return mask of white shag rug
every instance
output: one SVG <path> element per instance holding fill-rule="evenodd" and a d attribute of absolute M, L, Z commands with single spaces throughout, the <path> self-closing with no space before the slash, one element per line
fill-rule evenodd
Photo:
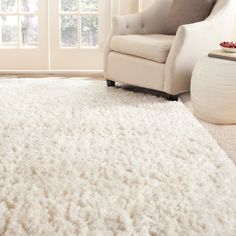
<path fill-rule="evenodd" d="M 75 235 L 90 236 L 148 236 L 236 236 L 236 167 L 223 151 L 181 102 L 168 102 L 164 99 L 114 88 L 106 88 L 104 82 L 96 82 L 76 80 L 61 80 L 49 79 L 43 80 L 9 79 L 0 81 L 0 235 L 15 236 L 21 235 L 40 236 L 71 236 Z"/>

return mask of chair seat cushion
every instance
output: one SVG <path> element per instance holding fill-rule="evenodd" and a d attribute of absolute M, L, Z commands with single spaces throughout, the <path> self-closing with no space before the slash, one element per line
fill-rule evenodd
<path fill-rule="evenodd" d="M 157 35 L 134 35 L 114 36 L 112 39 L 111 44 L 111 48 L 112 50 L 117 52 L 134 56 L 139 57 L 150 60 L 160 63 L 165 63 L 171 47 L 174 39 L 174 35 L 161 35 L 155 34 Z"/>

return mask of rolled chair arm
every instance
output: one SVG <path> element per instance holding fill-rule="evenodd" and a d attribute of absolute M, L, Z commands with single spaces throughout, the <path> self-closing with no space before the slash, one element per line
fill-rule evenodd
<path fill-rule="evenodd" d="M 234 24 L 236 8 L 236 1 L 232 0 L 225 0 L 225 2 L 221 1 L 220 4 L 224 4 L 215 7 L 210 17 L 203 21 L 198 23 L 186 25 L 179 27 L 177 34 L 167 60 L 166 66 L 166 70 L 165 89 L 166 92 L 174 95 L 181 92 L 189 91 L 190 87 L 191 79 L 192 72 L 197 62 L 201 56 L 218 47 L 220 42 L 226 40 L 230 40 L 232 36 Z"/>

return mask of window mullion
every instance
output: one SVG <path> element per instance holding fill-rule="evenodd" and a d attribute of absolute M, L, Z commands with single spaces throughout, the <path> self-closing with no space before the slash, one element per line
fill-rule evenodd
<path fill-rule="evenodd" d="M 78 25 L 77 28 L 78 26 L 77 32 L 78 30 L 77 34 L 78 32 L 78 44 L 77 48 L 79 48 L 80 50 L 81 46 L 81 16 L 80 12 L 81 4 L 80 2 L 78 8 L 77 13 L 77 17 Z"/>
<path fill-rule="evenodd" d="M 21 42 L 22 44 L 21 39 L 21 24 L 20 20 L 21 22 L 20 11 L 20 0 L 17 0 L 17 15 L 18 29 L 18 48 L 21 48 Z"/>

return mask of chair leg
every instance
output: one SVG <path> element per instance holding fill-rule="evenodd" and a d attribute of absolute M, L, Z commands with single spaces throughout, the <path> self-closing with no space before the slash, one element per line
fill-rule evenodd
<path fill-rule="evenodd" d="M 179 97 L 180 96 L 176 95 L 167 94 L 167 100 L 172 101 L 178 101 Z"/>
<path fill-rule="evenodd" d="M 109 87 L 114 87 L 115 86 L 115 82 L 111 80 L 106 80 L 108 88 Z"/>

